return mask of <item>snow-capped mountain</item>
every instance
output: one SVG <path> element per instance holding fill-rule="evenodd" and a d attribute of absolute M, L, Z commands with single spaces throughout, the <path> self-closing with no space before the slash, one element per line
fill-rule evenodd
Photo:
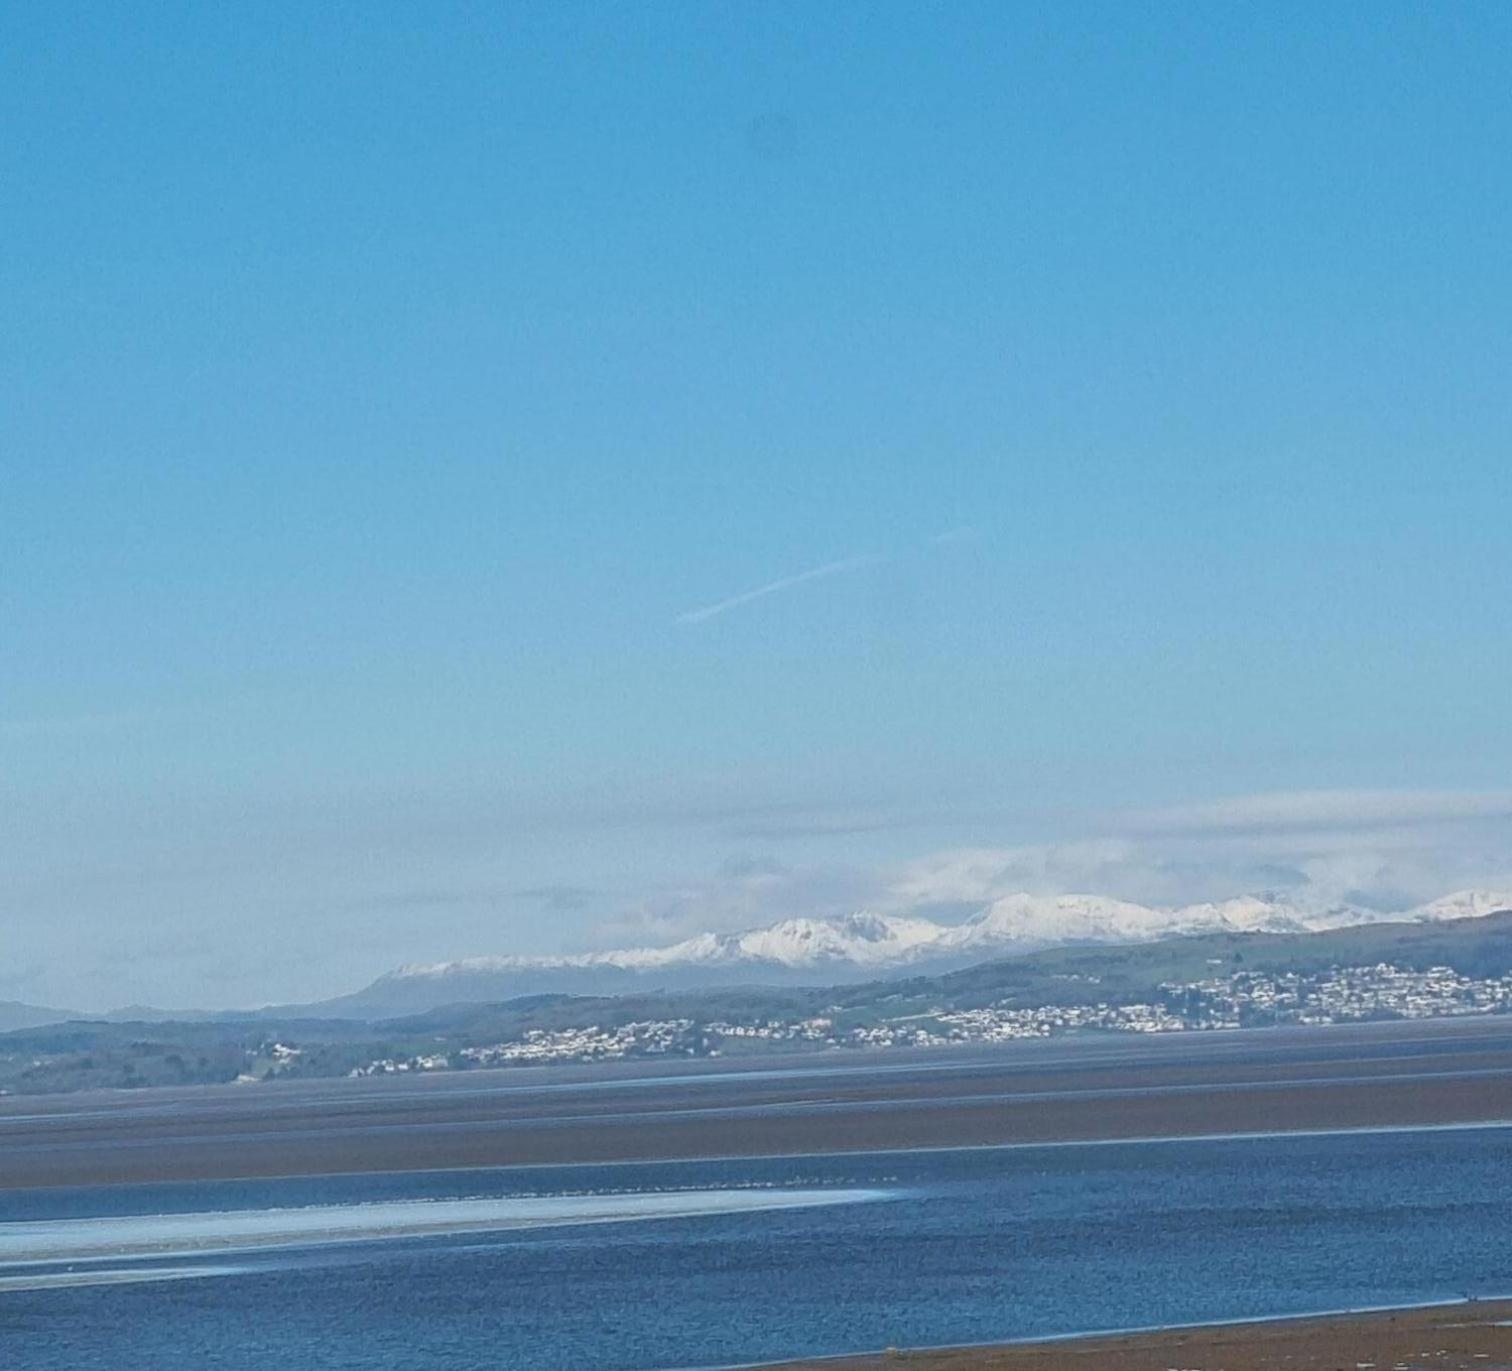
<path fill-rule="evenodd" d="M 1036 896 L 1021 892 L 999 898 L 958 926 L 942 929 L 937 946 L 980 951 L 986 955 L 1001 947 L 1050 945 L 1061 942 L 1124 942 L 1143 941 L 1172 931 L 1172 913 L 1104 896 L 1074 894 L 1054 896 Z"/>
<path fill-rule="evenodd" d="M 1491 892 L 1479 890 L 1462 890 L 1441 897 L 1419 907 L 1411 917 L 1423 921 L 1435 921 L 1482 916 L 1512 908 L 1512 894 L 1505 892 Z"/>
<path fill-rule="evenodd" d="M 1097 894 L 1035 895 L 1021 892 L 998 898 L 956 925 L 863 911 L 837 919 L 793 918 L 738 933 L 703 933 L 669 946 L 628 948 L 559 956 L 490 956 L 400 967 L 358 993 L 327 1005 L 344 1013 L 404 1013 L 451 1003 L 499 1000 L 537 993 L 614 994 L 747 983 L 781 984 L 832 983 L 960 966 L 1014 953 L 1076 943 L 1135 943 L 1173 936 L 1220 932 L 1295 934 L 1381 921 L 1431 921 L 1480 916 L 1512 907 L 1512 894 L 1461 890 L 1409 911 L 1386 914 L 1345 904 L 1305 907 L 1283 894 L 1250 895 L 1179 907 L 1152 907 Z"/>
<path fill-rule="evenodd" d="M 605 968 L 641 972 L 688 966 L 712 967 L 763 964 L 793 969 L 832 965 L 883 966 L 906 960 L 913 951 L 939 939 L 943 927 L 930 921 L 859 912 L 839 919 L 792 918 L 764 927 L 731 934 L 704 933 L 666 947 L 624 949 L 554 957 L 491 956 L 434 964 L 413 964 L 399 968 L 392 977 L 435 979 L 459 975 L 497 972 L 583 970 Z"/>

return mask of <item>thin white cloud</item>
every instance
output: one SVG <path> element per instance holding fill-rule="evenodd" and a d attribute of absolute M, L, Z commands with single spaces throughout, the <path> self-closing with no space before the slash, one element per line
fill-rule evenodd
<path fill-rule="evenodd" d="M 1211 804 L 1122 816 L 1121 830 L 1028 844 L 929 850 L 915 856 L 846 858 L 839 849 L 828 863 L 787 865 L 777 861 L 730 863 L 703 878 L 687 878 L 634 897 L 624 911 L 599 926 L 593 940 L 601 946 L 669 942 L 703 932 L 743 930 L 795 915 L 832 917 L 859 909 L 950 922 L 1020 891 L 1040 896 L 1096 893 L 1165 909 L 1245 895 L 1281 896 L 1318 913 L 1345 904 L 1386 913 L 1407 911 L 1455 890 L 1512 890 L 1512 817 L 1505 796 L 1487 792 L 1313 791 L 1237 796 Z M 766 834 L 779 845 L 784 833 Z"/>
<path fill-rule="evenodd" d="M 898 912 L 928 911 L 931 905 L 975 906 L 1022 890 L 1041 895 L 1094 892 L 1154 905 L 1172 906 L 1280 890 L 1303 906 L 1324 908 L 1343 901 L 1384 911 L 1402 911 L 1453 891 L 1469 888 L 1512 890 L 1512 797 L 1504 792 L 1314 791 L 1232 797 L 1215 803 L 1118 816 L 1114 833 L 1013 847 L 957 849 L 927 854 L 903 865 L 874 906 Z"/>
<path fill-rule="evenodd" d="M 1252 832 L 1359 827 L 1512 817 L 1512 791 L 1443 791 L 1323 790 L 1242 796 L 1124 816 L 1120 827 L 1128 831 L 1161 833 Z"/>
<path fill-rule="evenodd" d="M 1214 829 L 1075 838 L 1017 846 L 931 850 L 910 859 L 872 856 L 788 865 L 773 856 L 729 862 L 702 877 L 687 875 L 633 895 L 621 910 L 599 924 L 590 941 L 599 946 L 665 944 L 700 933 L 742 931 L 793 916 L 831 918 L 861 910 L 950 923 L 1020 892 L 1035 896 L 1098 895 L 1169 909 L 1247 895 L 1286 899 L 1301 909 L 1320 914 L 1344 905 L 1385 914 L 1403 913 L 1457 890 L 1512 891 L 1512 817 L 1483 815 L 1491 800 L 1477 793 L 1418 793 L 1351 792 L 1365 813 L 1348 829 L 1333 821 L 1349 806 L 1341 791 L 1292 795 L 1285 807 L 1273 796 L 1234 797 L 1234 816 L 1252 812 L 1266 821 L 1256 832 Z M 1278 827 L 1269 821 L 1277 807 L 1324 820 L 1318 827 Z M 1418 827 L 1403 827 L 1402 814 L 1427 815 Z"/>
<path fill-rule="evenodd" d="M 755 601 L 806 583 L 848 573 L 876 564 L 883 559 L 874 555 L 865 555 L 834 561 L 779 579 L 708 605 L 679 614 L 676 622 L 683 624 L 701 623 Z"/>

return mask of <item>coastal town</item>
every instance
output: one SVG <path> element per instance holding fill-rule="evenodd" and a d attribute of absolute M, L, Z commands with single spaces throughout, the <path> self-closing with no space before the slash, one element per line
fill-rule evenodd
<path fill-rule="evenodd" d="M 722 1056 L 776 1049 L 914 1048 L 1003 1042 L 1080 1032 L 1151 1033 L 1257 1028 L 1282 1024 L 1321 1025 L 1383 1019 L 1416 1019 L 1512 1012 L 1512 975 L 1477 979 L 1442 966 L 1413 971 L 1384 962 L 1373 966 L 1333 968 L 1316 974 L 1231 971 L 1191 982 L 1162 984 L 1152 1000 L 1129 1003 L 1084 1002 L 1023 1006 L 1006 1002 L 984 1007 L 929 1010 L 871 1023 L 845 1025 L 841 1012 L 791 1020 L 771 1018 L 740 1022 L 680 1018 L 554 1029 L 530 1028 L 514 1040 L 399 1058 L 378 1058 L 351 1069 L 352 1076 L 666 1056 Z M 1098 978 L 1081 976 L 1083 994 Z"/>

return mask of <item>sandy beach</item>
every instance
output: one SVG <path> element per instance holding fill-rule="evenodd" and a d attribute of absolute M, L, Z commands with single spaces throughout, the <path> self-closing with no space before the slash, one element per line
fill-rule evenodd
<path fill-rule="evenodd" d="M 768 1371 L 948 1371 L 1473 1371 L 1503 1371 L 1512 1366 L 1512 1300 L 1467 1302 L 1428 1308 L 1089 1337 L 1080 1339 L 988 1347 L 910 1351 L 890 1349 L 876 1354 L 783 1364 Z"/>

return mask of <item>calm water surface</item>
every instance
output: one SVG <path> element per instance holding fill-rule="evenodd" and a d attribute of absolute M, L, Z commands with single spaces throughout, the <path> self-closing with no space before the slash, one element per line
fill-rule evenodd
<path fill-rule="evenodd" d="M 0 1366 L 17 1371 L 169 1371 L 354 1368 L 652 1371 L 901 1345 L 972 1342 L 1512 1292 L 1512 1128 L 1471 1129 L 694 1163 L 667 1163 L 46 1191 L 0 1196 Z"/>

